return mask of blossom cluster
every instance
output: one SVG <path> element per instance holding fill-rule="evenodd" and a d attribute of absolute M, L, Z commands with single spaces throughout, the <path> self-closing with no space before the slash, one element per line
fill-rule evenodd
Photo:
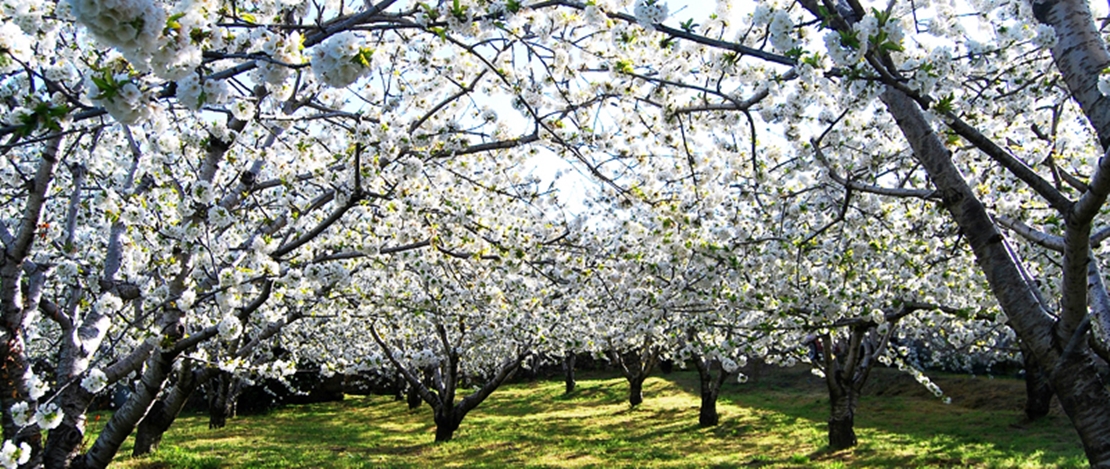
<path fill-rule="evenodd" d="M 115 119 L 122 124 L 129 125 L 137 124 L 147 120 L 155 111 L 157 106 L 148 93 L 144 93 L 140 88 L 138 82 L 127 73 L 106 73 L 97 79 L 90 76 L 88 82 L 89 98 L 92 102 L 101 106 Z"/>
<path fill-rule="evenodd" d="M 375 54 L 373 50 L 363 47 L 368 41 L 364 34 L 358 32 L 348 31 L 330 37 L 312 50 L 311 65 L 317 77 L 326 85 L 337 88 L 346 87 L 365 75 L 372 69 L 371 61 Z"/>
<path fill-rule="evenodd" d="M 152 0 L 70 0 L 71 11 L 75 18 L 82 24 L 99 40 L 120 50 L 135 67 L 142 67 L 149 64 L 149 58 L 157 48 L 157 41 L 166 22 L 166 12 Z"/>
<path fill-rule="evenodd" d="M 23 33 L 18 26 L 12 23 L 6 22 L 0 24 L 0 73 L 8 73 L 21 67 L 20 62 L 26 63 L 32 58 L 31 43 L 31 39 Z"/>
<path fill-rule="evenodd" d="M 668 6 L 660 0 L 637 0 L 634 6 L 634 15 L 639 24 L 647 28 L 652 28 L 654 24 L 662 23 L 668 16 Z"/>

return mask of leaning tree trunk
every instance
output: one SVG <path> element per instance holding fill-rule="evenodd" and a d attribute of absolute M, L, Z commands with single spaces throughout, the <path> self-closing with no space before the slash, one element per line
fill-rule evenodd
<path fill-rule="evenodd" d="M 1060 327 L 1079 323 L 1074 320 L 1079 311 L 1066 311 L 1069 324 L 1050 315 L 1038 301 L 1033 290 L 983 205 L 951 160 L 951 154 L 926 120 L 917 104 L 900 91 L 888 88 L 880 96 L 914 150 L 915 156 L 930 175 L 948 211 L 961 228 L 1000 305 L 1010 319 L 1010 326 L 1033 353 L 1035 359 L 1046 371 L 1062 407 L 1072 421 L 1083 444 L 1085 453 L 1092 467 L 1110 467 L 1110 395 L 1096 369 L 1091 351 L 1082 340 L 1072 340 L 1075 334 Z"/>
<path fill-rule="evenodd" d="M 1047 416 L 1050 410 L 1051 400 L 1054 394 L 1053 390 L 1047 376 L 1027 351 L 1022 346 L 1022 355 L 1025 373 L 1026 396 L 1025 413 L 1027 420 L 1034 421 Z"/>
<path fill-rule="evenodd" d="M 564 356 L 563 365 L 562 363 L 564 374 L 565 390 L 565 394 L 569 394 L 573 393 L 576 387 L 575 372 L 576 354 L 568 351 Z"/>
<path fill-rule="evenodd" d="M 156 352 L 148 359 L 139 384 L 126 403 L 112 415 L 96 440 L 86 453 L 74 460 L 71 467 L 78 469 L 91 468 L 105 468 L 110 464 L 123 442 L 149 410 L 169 375 L 176 352 Z"/>
<path fill-rule="evenodd" d="M 209 380 L 215 373 L 210 369 L 205 369 L 193 372 L 188 365 L 183 364 L 178 380 L 163 399 L 157 399 L 136 429 L 135 444 L 132 455 L 139 456 L 157 451 L 163 436 L 176 419 L 198 386 Z"/>

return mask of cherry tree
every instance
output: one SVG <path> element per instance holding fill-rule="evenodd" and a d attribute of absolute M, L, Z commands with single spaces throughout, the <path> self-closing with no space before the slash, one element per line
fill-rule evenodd
<path fill-rule="evenodd" d="M 1002 321 L 1011 327 L 1040 369 L 1044 370 L 1080 434 L 1092 466 L 1105 465 L 1108 453 L 1106 391 L 1094 368 L 1092 354 L 1101 349 L 1104 285 L 1097 264 L 1099 232 L 1094 223 L 1104 204 L 1101 142 L 1106 142 L 1099 84 L 1107 53 L 1086 2 L 1014 2 L 966 4 L 969 15 L 950 4 L 811 2 L 790 5 L 770 2 L 745 15 L 730 15 L 725 3 L 708 23 L 668 26 L 665 9 L 641 10 L 639 17 L 605 9 L 609 20 L 640 23 L 644 28 L 613 35 L 613 40 L 659 53 L 620 54 L 600 47 L 592 53 L 611 57 L 610 64 L 627 78 L 618 89 L 644 108 L 654 108 L 665 117 L 703 123 L 724 133 L 738 117 L 755 134 L 764 123 L 778 125 L 792 146 L 787 153 L 824 169 L 816 175 L 851 190 L 892 197 L 915 197 L 936 200 L 971 249 L 1005 316 Z M 1060 263 L 1059 275 L 1019 256 L 1002 232 L 1046 242 L 1064 255 L 1037 259 Z M 753 151 L 753 171 L 760 170 L 760 160 Z M 573 2 L 560 2 L 568 8 L 588 8 Z M 969 30 L 987 31 L 982 37 L 965 34 Z M 680 100 L 667 99 L 681 90 Z"/>

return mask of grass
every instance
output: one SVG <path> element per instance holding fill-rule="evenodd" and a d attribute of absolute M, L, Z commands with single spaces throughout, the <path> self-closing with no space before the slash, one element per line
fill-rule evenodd
<path fill-rule="evenodd" d="M 727 386 L 718 404 L 722 424 L 712 428 L 699 428 L 696 373 L 680 372 L 646 381 L 644 403 L 633 409 L 626 404 L 627 385 L 624 379 L 599 376 L 580 380 L 578 390 L 567 397 L 560 381 L 514 384 L 499 390 L 466 418 L 451 443 L 433 444 L 434 427 L 427 405 L 414 412 L 387 396 L 349 397 L 343 402 L 286 407 L 265 415 L 236 418 L 223 429 L 209 431 L 205 415 L 183 415 L 168 433 L 158 454 L 142 458 L 129 458 L 130 447 L 123 448 L 113 467 L 132 469 L 246 467 L 268 468 L 517 467 L 777 467 L 1085 467 L 1079 441 L 1066 418 L 1056 413 L 1037 423 L 1020 424 L 1020 410 L 973 409 L 958 404 L 948 405 L 912 391 L 864 397 L 855 420 L 860 446 L 831 453 L 826 446 L 827 399 L 812 378 L 805 387 L 787 384 L 806 377 L 759 380 L 752 384 Z M 1020 383 L 999 383 L 1020 391 Z M 895 384 L 882 390 L 900 389 Z"/>

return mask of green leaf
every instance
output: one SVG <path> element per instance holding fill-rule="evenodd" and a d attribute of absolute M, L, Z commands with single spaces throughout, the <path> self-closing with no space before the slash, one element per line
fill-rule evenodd
<path fill-rule="evenodd" d="M 695 23 L 693 17 L 684 22 L 680 25 L 681 29 L 688 33 L 692 33 L 699 25 Z"/>
<path fill-rule="evenodd" d="M 948 95 L 942 98 L 935 103 L 933 107 L 936 112 L 941 114 L 945 114 L 953 111 L 954 107 L 953 106 L 954 97 L 952 94 L 948 94 Z"/>

